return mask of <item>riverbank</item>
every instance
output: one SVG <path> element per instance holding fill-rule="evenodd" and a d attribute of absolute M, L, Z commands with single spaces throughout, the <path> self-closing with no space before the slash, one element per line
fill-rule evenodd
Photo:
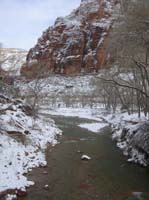
<path fill-rule="evenodd" d="M 89 129 L 90 131 L 97 132 L 102 128 L 107 125 L 107 123 L 111 125 L 113 134 L 111 135 L 112 139 L 116 141 L 116 143 L 117 147 L 121 149 L 124 155 L 128 157 L 128 162 L 134 162 L 146 167 L 149 165 L 149 122 L 147 118 L 142 114 L 140 118 L 139 118 L 137 114 L 127 115 L 129 114 L 125 113 L 118 112 L 114 114 L 108 113 L 104 108 L 100 107 L 95 109 L 84 108 L 80 109 L 68 108 L 60 108 L 52 110 L 48 109 L 44 111 L 45 110 L 41 111 L 44 113 L 48 113 L 52 115 L 59 116 L 75 117 L 87 119 L 95 120 L 100 123 L 85 124 L 85 128 Z M 103 126 L 102 127 L 101 122 L 103 122 Z M 83 123 L 82 126 L 84 126 Z"/>
<path fill-rule="evenodd" d="M 104 109 L 100 108 L 96 109 L 70 109 L 62 108 L 64 109 L 51 110 L 47 109 L 42 111 L 42 115 L 37 119 L 36 126 L 35 130 L 31 129 L 31 127 L 26 125 L 24 129 L 24 124 L 22 124 L 23 129 L 19 129 L 21 130 L 27 130 L 33 134 L 26 135 L 27 139 L 32 138 L 32 143 L 39 150 L 34 152 L 42 154 L 42 166 L 51 165 L 55 160 L 59 160 L 63 161 L 63 157 L 67 156 L 67 151 L 59 153 L 57 155 L 53 154 L 53 158 L 51 160 L 52 152 L 56 152 L 55 148 L 51 151 L 51 147 L 48 151 L 46 158 L 45 157 L 45 150 L 49 142 L 55 144 L 57 143 L 55 136 L 61 133 L 60 129 L 67 132 L 67 136 L 64 141 L 60 139 L 60 146 L 62 143 L 65 147 L 65 144 L 75 145 L 77 148 L 74 153 L 77 154 L 77 159 L 81 160 L 81 155 L 78 153 L 84 153 L 94 158 L 95 155 L 90 154 L 90 150 L 95 148 L 94 146 L 86 148 L 86 151 L 78 147 L 78 142 L 82 144 L 84 142 L 89 140 L 86 140 L 86 134 L 89 134 L 93 140 L 97 139 L 96 146 L 98 141 L 101 146 L 105 145 L 101 139 L 95 138 L 102 133 L 105 128 L 111 125 L 113 132 L 113 137 L 117 142 L 117 146 L 123 150 L 124 144 L 126 144 L 125 148 L 128 144 L 123 142 L 128 142 L 128 138 L 132 139 L 135 134 L 132 131 L 136 125 L 136 129 L 140 123 L 143 123 L 147 120 L 144 118 L 138 120 L 137 115 L 129 116 L 125 113 L 121 114 L 121 113 L 115 115 L 107 113 Z M 24 190 L 26 186 L 36 183 L 34 187 L 36 192 L 33 192 L 32 187 L 29 189 L 29 193 L 33 195 L 42 193 L 43 190 L 45 194 L 44 199 L 48 199 L 50 185 L 49 184 L 43 176 L 48 176 L 48 178 L 53 177 L 53 168 L 51 168 L 51 171 L 44 168 L 45 169 L 35 169 L 36 174 L 30 175 L 28 177 L 29 180 L 32 180 L 32 182 L 25 182 L 23 186 L 18 185 L 18 189 L 20 188 Z M 25 119 L 25 121 L 30 122 L 29 116 L 24 116 L 21 111 L 14 107 L 11 111 L 12 116 L 15 117 L 15 122 L 18 118 L 19 123 L 23 123 Z M 35 156 L 31 156 L 31 161 L 33 165 L 30 164 L 29 159 L 26 166 L 28 168 L 22 168 L 26 170 L 25 172 L 29 172 L 33 167 L 37 167 L 41 165 L 41 160 L 35 153 Z M 146 162 L 144 155 L 139 153 L 134 156 L 135 160 L 131 159 L 131 154 L 127 154 L 129 161 L 136 162 L 141 164 L 143 163 L 143 166 L 147 166 L 144 163 Z M 127 166 L 128 166 L 125 159 L 118 150 L 116 150 L 115 146 L 111 139 L 112 133 L 111 135 L 111 131 L 108 136 L 108 141 L 111 141 L 110 145 L 115 149 L 114 152 L 119 152 L 119 157 L 116 159 L 122 159 Z M 130 128 L 131 134 L 126 134 L 124 138 L 122 133 L 126 126 Z M 24 163 L 24 157 L 23 155 L 21 161 L 18 158 L 19 163 Z M 143 191 L 138 188 L 131 191 L 137 192 Z M 25 154 L 25 160 L 28 159 L 28 155 L 30 158 L 30 151 L 29 154 Z M 59 130 L 52 119 L 51 118 L 55 120 L 57 125 L 59 125 Z M 7 200 L 13 199 L 13 196 L 8 196 Z M 60 163 L 55 163 L 53 167 L 57 168 L 56 164 L 61 165 Z M 33 164 L 35 160 L 38 160 L 37 165 Z M 40 141 L 41 148 L 36 144 Z M 146 173 L 143 168 L 140 173 Z M 100 152 L 96 152 L 97 158 L 99 154 L 100 156 Z M 109 147 L 105 146 L 104 151 L 110 151 L 105 149 Z M 73 156 L 68 158 L 73 160 L 74 152 Z M 26 200 L 31 200 L 29 196 Z M 10 145 L 11 150 L 14 147 Z M 37 173 L 39 177 L 36 178 Z M 109 154 L 114 158 L 111 153 Z M 56 146 L 56 149 L 60 147 Z M 24 172 L 22 169 L 22 175 Z M 39 187 L 43 187 L 40 190 Z M 47 132 L 46 137 L 44 136 Z M 99 168 L 96 172 L 98 173 Z M 130 197 L 133 193 L 131 192 Z M 15 127 L 13 123 L 13 128 Z M 73 132 L 73 137 L 71 136 Z M 71 149 L 66 149 L 69 151 Z M 27 185 L 26 183 L 31 183 Z M 14 113 L 17 111 L 17 114 Z M 9 117 L 8 111 L 7 114 Z M 26 152 L 26 148 L 24 151 Z M 25 178 L 26 181 L 28 180 Z M 66 128 L 69 127 L 69 129 Z M 50 131 L 53 130 L 53 132 Z M 123 138 L 123 140 L 120 139 Z M 78 162 L 78 160 L 75 161 Z M 107 164 L 109 165 L 107 161 Z M 116 162 L 115 165 L 116 168 Z M 57 184 L 60 185 L 60 183 Z M 85 185 L 86 188 L 86 182 Z M 43 124 L 44 121 L 44 126 Z M 38 131 L 37 129 L 38 126 Z M 99 148 L 101 147 L 96 147 Z M 79 159 L 78 157 L 79 154 Z M 58 169 L 57 172 L 58 174 Z M 21 180 L 23 179 L 18 179 Z"/>
<path fill-rule="evenodd" d="M 127 113 L 120 113 L 113 115 L 109 115 L 106 117 L 104 117 L 105 120 L 111 124 L 113 132 L 112 139 L 116 141 L 117 143 L 117 147 L 121 149 L 124 155 L 128 157 L 128 162 L 134 162 L 139 164 L 145 167 L 149 167 L 149 120 L 143 115 L 139 118 L 137 114 L 128 115 Z"/>
<path fill-rule="evenodd" d="M 59 144 L 54 147 L 47 150 L 47 166 L 44 168 L 36 169 L 29 173 L 29 178 L 36 182 L 35 186 L 29 188 L 27 197 L 21 198 L 21 200 L 49 200 L 47 199 L 56 200 L 60 199 L 63 200 L 85 200 L 98 199 L 109 200 L 129 200 L 127 199 L 139 200 L 139 196 L 144 200 L 148 200 L 149 196 L 148 192 L 149 178 L 147 171 L 136 165 L 129 165 L 119 149 L 115 147 L 114 143 L 111 139 L 111 130 L 107 128 L 103 129 L 96 134 L 86 129 L 79 127 L 79 124 L 86 123 L 94 123 L 96 121 L 71 117 L 57 116 L 52 116 L 57 125 L 63 132 L 63 136 L 59 139 Z M 86 161 L 82 161 L 80 157 L 84 154 L 90 156 L 92 160 Z M 49 186 L 46 189 L 45 186 Z"/>
<path fill-rule="evenodd" d="M 14 195 L 22 194 L 26 192 L 26 188 L 34 184 L 34 182 L 27 179 L 26 174 L 34 168 L 46 166 L 45 150 L 49 143 L 54 146 L 58 143 L 57 136 L 62 134 L 61 129 L 58 129 L 53 120 L 49 118 L 47 121 L 43 116 L 38 116 L 35 118 L 28 113 L 29 107 L 25 106 L 20 100 L 11 100 L 2 96 L 0 100 L 3 103 L 0 103 L 0 113 L 1 111 L 0 120 L 0 199 L 5 197 L 4 196 L 9 193 L 14 193 Z M 12 198 L 8 195 L 8 199 Z"/>

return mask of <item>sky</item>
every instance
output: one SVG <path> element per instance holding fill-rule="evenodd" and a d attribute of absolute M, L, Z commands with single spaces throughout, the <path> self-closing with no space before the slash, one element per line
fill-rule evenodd
<path fill-rule="evenodd" d="M 0 0 L 0 43 L 2 43 L 4 47 L 13 48 L 20 48 L 28 50 L 29 48 L 33 47 L 36 43 L 38 38 L 41 36 L 42 32 L 46 29 L 51 25 L 53 25 L 56 18 L 61 16 L 65 16 L 69 14 L 73 9 L 78 7 L 80 3 L 81 0 Z"/>

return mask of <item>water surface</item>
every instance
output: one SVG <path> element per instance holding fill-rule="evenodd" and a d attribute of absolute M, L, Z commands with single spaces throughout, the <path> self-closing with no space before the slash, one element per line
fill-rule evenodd
<path fill-rule="evenodd" d="M 47 151 L 47 156 L 48 166 L 43 169 L 35 169 L 29 176 L 30 179 L 35 181 L 36 185 L 28 190 L 29 194 L 23 200 L 97 200 L 135 200 L 140 199 L 145 200 L 149 200 L 149 170 L 134 164 L 127 163 L 125 158 L 111 139 L 111 132 L 109 128 L 107 128 L 99 134 L 96 134 L 81 128 L 77 126 L 79 123 L 88 121 L 83 119 L 62 117 L 54 117 L 54 119 L 58 125 L 63 131 L 63 135 L 60 139 L 60 143 L 53 148 L 49 148 Z M 83 161 L 80 159 L 82 154 L 86 154 L 92 158 L 90 161 Z M 46 184 L 50 185 L 48 189 L 43 188 Z"/>

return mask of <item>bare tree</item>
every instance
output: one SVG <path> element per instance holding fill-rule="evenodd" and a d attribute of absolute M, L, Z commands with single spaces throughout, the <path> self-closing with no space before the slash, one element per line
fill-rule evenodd
<path fill-rule="evenodd" d="M 114 59 L 114 64 L 112 61 L 112 68 L 117 65 L 117 70 L 113 73 L 109 68 L 109 73 L 99 78 L 104 85 L 103 90 L 105 102 L 109 104 L 108 107 L 111 107 L 114 102 L 127 110 L 128 113 L 130 113 L 137 109 L 139 117 L 142 110 L 146 116 L 149 114 L 149 51 L 149 1 L 145 0 L 139 1 L 140 0 L 133 1 L 129 1 L 121 0 L 122 10 L 121 16 L 118 20 L 112 34 L 112 41 L 109 48 L 109 51 Z M 114 97 L 115 99 L 113 88 L 116 92 L 117 101 L 114 101 Z"/>
<path fill-rule="evenodd" d="M 49 95 L 45 88 L 49 83 L 49 78 L 48 80 L 49 73 L 48 71 L 45 67 L 40 65 L 40 67 L 39 65 L 36 72 L 36 76 L 33 80 L 26 84 L 27 86 L 27 94 L 24 95 L 26 101 L 30 106 L 32 110 L 32 114 L 35 118 L 38 112 L 39 108 L 41 105 L 43 100 Z"/>

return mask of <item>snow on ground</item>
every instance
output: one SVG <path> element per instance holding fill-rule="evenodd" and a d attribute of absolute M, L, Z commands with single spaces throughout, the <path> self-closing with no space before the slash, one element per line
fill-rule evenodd
<path fill-rule="evenodd" d="M 109 125 L 107 124 L 109 123 L 83 123 L 79 125 L 79 127 L 84 128 L 92 132 L 98 133 L 101 129 Z"/>
<path fill-rule="evenodd" d="M 30 116 L 26 115 L 22 108 L 22 104 L 12 105 L 10 106 L 8 103 L 8 107 L 0 116 L 0 175 L 0 192 L 4 191 L 8 189 L 25 189 L 25 187 L 35 184 L 31 181 L 28 181 L 24 174 L 31 170 L 32 168 L 46 165 L 45 155 L 44 151 L 49 143 L 55 145 L 57 142 L 56 136 L 62 133 L 56 126 L 53 120 L 49 119 L 45 119 L 41 116 L 37 117 L 34 119 Z"/>
<path fill-rule="evenodd" d="M 51 110 L 53 109 L 49 109 L 46 107 L 40 111 L 41 113 L 60 116 L 72 117 L 76 117 L 80 118 L 89 119 L 101 122 L 104 120 L 101 119 L 101 115 L 99 116 L 100 113 L 104 111 L 104 109 L 100 108 L 99 109 L 95 108 L 97 109 L 83 108 L 59 108 L 55 109 Z"/>
<path fill-rule="evenodd" d="M 92 82 L 92 81 L 94 77 L 93 75 L 80 76 L 72 77 L 66 77 L 59 75 L 54 75 L 56 76 L 51 75 L 49 78 L 45 78 L 38 80 L 38 85 L 39 83 L 41 87 L 45 93 L 50 92 L 51 95 L 51 93 L 58 94 L 66 91 L 67 92 L 71 91 L 70 92 L 75 94 L 75 92 L 86 93 L 94 90 L 94 88 Z M 28 87 L 32 88 L 36 87 L 33 85 L 37 84 L 37 80 L 34 80 L 28 83 L 19 82 L 22 92 L 24 92 L 28 91 Z M 18 82 L 15 83 L 18 84 Z"/>
<path fill-rule="evenodd" d="M 134 122 L 132 123 L 137 123 L 146 121 L 148 119 L 143 115 L 145 114 L 141 113 L 141 117 L 139 118 L 137 113 L 131 114 L 129 115 L 128 113 L 124 113 L 118 112 L 114 114 L 110 114 L 106 116 L 104 116 L 104 119 L 110 123 L 114 125 L 121 123 L 123 124 L 124 121 L 124 125 L 127 123 Z"/>

